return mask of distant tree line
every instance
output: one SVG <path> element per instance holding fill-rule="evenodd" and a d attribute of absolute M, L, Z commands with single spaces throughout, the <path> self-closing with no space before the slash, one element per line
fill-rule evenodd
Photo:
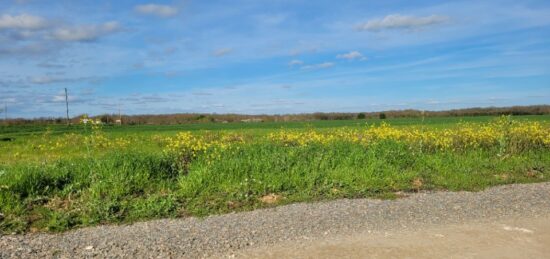
<path fill-rule="evenodd" d="M 550 114 L 550 105 L 535 105 L 532 106 L 494 107 L 457 109 L 441 111 L 424 111 L 411 109 L 374 112 L 344 113 L 315 113 L 299 114 L 267 115 L 263 114 L 257 115 L 229 114 L 194 114 L 189 113 L 179 114 L 166 114 L 122 115 L 120 118 L 123 124 L 135 125 L 146 124 L 160 125 L 173 124 L 198 123 L 216 122 L 218 123 L 241 122 L 268 122 L 291 121 L 335 120 L 400 118 L 409 117 L 438 117 L 461 116 L 487 116 L 510 115 L 539 115 Z M 61 117 L 57 118 L 12 119 L 8 119 L 8 124 L 12 125 L 31 124 L 61 124 L 65 123 L 65 119 Z M 119 114 L 102 114 L 104 115 L 90 116 L 91 119 L 99 120 L 106 124 L 115 124 L 119 118 Z M 79 123 L 82 115 L 72 117 L 71 122 L 75 124 Z"/>

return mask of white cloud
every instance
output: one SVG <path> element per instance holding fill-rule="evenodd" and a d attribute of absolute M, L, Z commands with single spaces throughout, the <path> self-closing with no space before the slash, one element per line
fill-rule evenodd
<path fill-rule="evenodd" d="M 10 15 L 4 15 L 0 16 L 0 29 L 14 29 L 35 30 L 42 29 L 47 27 L 48 25 L 47 21 L 44 18 L 36 16 L 25 14 L 24 14 L 14 16 Z"/>
<path fill-rule="evenodd" d="M 300 68 L 305 69 L 318 69 L 329 68 L 334 66 L 334 63 L 330 62 L 326 62 L 317 64 L 303 66 Z"/>
<path fill-rule="evenodd" d="M 167 5 L 151 4 L 145 4 L 143 5 L 138 5 L 134 7 L 135 11 L 141 14 L 148 15 L 152 15 L 160 17 L 171 17 L 176 15 L 179 13 L 179 9 L 175 7 Z"/>
<path fill-rule="evenodd" d="M 111 34 L 120 30 L 120 26 L 118 22 L 111 21 L 113 22 L 107 22 L 100 25 L 83 25 L 56 29 L 56 30 L 52 32 L 52 38 L 57 40 L 64 41 L 80 41 L 84 42 L 89 41 L 96 41 L 99 37 Z"/>
<path fill-rule="evenodd" d="M 58 94 L 51 97 L 52 98 L 48 100 L 44 100 L 44 102 L 49 103 L 64 103 L 66 100 L 65 93 L 63 92 L 59 92 Z M 85 100 L 79 97 L 72 94 L 69 94 L 67 97 L 68 101 L 71 103 L 77 102 L 78 103 L 85 101 Z"/>
<path fill-rule="evenodd" d="M 38 77 L 34 77 L 30 78 L 30 82 L 36 84 L 48 84 L 56 82 L 57 80 L 48 76 L 36 76 Z"/>
<path fill-rule="evenodd" d="M 221 48 L 219 49 L 218 49 L 214 51 L 213 55 L 217 57 L 221 57 L 231 53 L 232 51 L 233 53 L 233 49 L 231 48 Z"/>
<path fill-rule="evenodd" d="M 61 84 L 79 82 L 93 83 L 97 82 L 102 79 L 98 77 L 77 77 L 71 78 L 57 77 L 53 77 L 48 75 L 44 75 L 42 76 L 35 76 L 29 77 L 28 76 L 27 81 L 33 84 L 41 85 L 54 84 Z"/>
<path fill-rule="evenodd" d="M 295 66 L 303 65 L 304 63 L 304 62 L 300 60 L 295 59 L 293 60 L 292 60 L 287 64 L 292 67 Z"/>
<path fill-rule="evenodd" d="M 60 95 L 53 96 L 53 99 L 52 97 L 51 102 L 65 102 L 65 95 L 63 94 L 58 94 Z"/>
<path fill-rule="evenodd" d="M 401 15 L 399 14 L 393 14 L 387 16 L 382 19 L 374 19 L 367 22 L 358 26 L 358 30 L 377 31 L 388 29 L 412 29 L 430 26 L 440 24 L 448 21 L 450 17 L 438 15 L 422 16 L 421 17 Z"/>
<path fill-rule="evenodd" d="M 351 51 L 351 52 L 343 54 L 340 54 L 336 56 L 336 58 L 341 59 L 354 60 L 358 59 L 359 60 L 367 60 L 367 59 L 364 55 L 357 51 Z"/>
<path fill-rule="evenodd" d="M 4 98 L 3 101 L 5 103 L 17 103 L 17 99 L 13 97 L 9 97 L 11 98 Z M 4 109 L 3 107 L 2 110 Z"/>

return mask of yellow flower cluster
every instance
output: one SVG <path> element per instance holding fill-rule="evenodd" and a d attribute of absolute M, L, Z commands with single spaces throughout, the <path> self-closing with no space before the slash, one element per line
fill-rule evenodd
<path fill-rule="evenodd" d="M 202 154 L 212 158 L 219 158 L 223 150 L 233 147 L 237 144 L 266 142 L 286 146 L 306 146 L 312 144 L 319 144 L 324 145 L 336 142 L 348 142 L 366 146 L 383 141 L 393 141 L 406 144 L 414 148 L 427 151 L 447 150 L 458 151 L 480 148 L 497 148 L 501 151 L 509 151 L 514 152 L 534 148 L 550 148 L 550 128 L 538 122 L 524 122 L 512 121 L 507 116 L 489 123 L 483 124 L 461 123 L 451 127 L 443 129 L 425 128 L 420 126 L 394 127 L 384 123 L 378 126 L 373 125 L 361 129 L 351 128 L 343 128 L 328 130 L 280 130 L 270 133 L 263 137 L 250 138 L 243 135 L 222 133 L 193 134 L 189 132 L 181 132 L 174 137 L 165 139 L 166 151 L 177 154 L 186 159 L 190 159 Z"/>
<path fill-rule="evenodd" d="M 367 146 L 388 141 L 400 143 L 409 146 L 411 150 L 431 152 L 443 150 L 448 151 L 465 151 L 475 149 L 497 149 L 499 154 L 521 152 L 527 150 L 541 148 L 550 148 L 550 124 L 543 122 L 510 120 L 507 116 L 488 123 L 461 123 L 440 128 L 417 126 L 391 126 L 385 123 L 361 127 L 347 128 L 321 129 L 274 130 L 267 133 L 244 131 L 219 131 L 181 132 L 171 138 L 161 135 L 128 135 L 116 137 L 104 132 L 100 124 L 88 124 L 83 132 L 54 135 L 50 129 L 41 135 L 32 136 L 31 140 L 11 150 L 10 156 L 17 160 L 38 157 L 42 159 L 53 159 L 69 155 L 94 154 L 114 150 L 133 148 L 159 150 L 178 156 L 181 162 L 186 163 L 199 156 L 209 159 L 221 159 L 225 151 L 238 151 L 246 144 L 253 144 L 287 146 L 328 145 L 332 143 L 346 143 Z"/>
<path fill-rule="evenodd" d="M 130 139 L 126 138 L 109 138 L 102 132 L 98 131 L 94 131 L 91 135 L 83 137 L 83 142 L 90 147 L 96 149 L 104 149 L 123 148 L 127 147 L 131 143 Z"/>
<path fill-rule="evenodd" d="M 59 136 L 52 136 L 50 131 L 46 131 L 37 142 L 32 144 L 31 146 L 34 150 L 54 152 L 77 148 L 85 146 L 91 149 L 104 149 L 125 148 L 131 144 L 131 139 L 127 137 L 115 138 L 110 138 L 104 133 L 99 125 L 92 125 L 91 130 L 92 128 L 91 134 L 84 135 L 73 133 L 69 133 Z"/>
<path fill-rule="evenodd" d="M 390 140 L 404 143 L 427 150 L 463 150 L 473 148 L 483 148 L 494 147 L 507 148 L 515 150 L 521 150 L 538 147 L 550 147 L 550 128 L 544 126 L 538 122 L 523 122 L 511 121 L 505 117 L 488 124 L 471 124 L 461 123 L 454 127 L 441 130 L 418 127 L 393 127 L 385 123 L 378 126 L 371 126 L 365 129 L 339 129 L 322 132 L 314 130 L 302 131 L 294 131 L 282 130 L 268 135 L 269 140 L 287 146 L 301 146 L 313 143 L 325 144 L 330 142 L 341 141 L 368 145 L 379 141 Z"/>
<path fill-rule="evenodd" d="M 165 152 L 176 154 L 186 160 L 196 157 L 201 154 L 205 154 L 210 158 L 221 158 L 221 151 L 228 149 L 234 144 L 239 143 L 244 143 L 244 137 L 237 134 L 225 134 L 219 133 L 215 134 L 208 132 L 204 134 L 193 134 L 190 132 L 180 132 L 174 137 L 168 137 L 165 141 L 166 145 Z"/>

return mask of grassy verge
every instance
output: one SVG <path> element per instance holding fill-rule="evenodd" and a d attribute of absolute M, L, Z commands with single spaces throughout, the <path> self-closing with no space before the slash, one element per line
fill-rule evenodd
<path fill-rule="evenodd" d="M 293 202 L 340 198 L 375 197 L 393 198 L 400 191 L 437 190 L 479 190 L 489 186 L 502 184 L 547 181 L 550 177 L 550 150 L 546 148 L 533 148 L 503 155 L 498 147 L 480 148 L 461 151 L 427 151 L 417 150 L 399 141 L 387 140 L 365 145 L 340 141 L 321 144 L 286 146 L 268 142 L 259 142 L 236 144 L 215 156 L 199 156 L 189 159 L 160 152 L 141 152 L 137 150 L 107 153 L 101 156 L 64 159 L 51 163 L 17 163 L 0 166 L 0 231 L 4 233 L 36 231 L 61 231 L 78 227 L 109 223 L 122 223 L 155 218 L 194 215 L 199 216 L 273 206 Z"/>

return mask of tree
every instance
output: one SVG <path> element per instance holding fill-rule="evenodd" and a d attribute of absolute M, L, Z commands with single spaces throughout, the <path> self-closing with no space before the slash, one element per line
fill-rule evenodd
<path fill-rule="evenodd" d="M 357 116 L 357 119 L 365 119 L 366 117 L 367 116 L 363 113 L 359 113 Z"/>
<path fill-rule="evenodd" d="M 386 114 L 384 113 L 380 113 L 379 115 L 379 119 L 383 119 L 381 120 L 386 119 Z"/>
<path fill-rule="evenodd" d="M 114 121 L 110 115 L 104 114 L 105 115 L 101 115 L 100 118 L 99 118 L 102 123 L 107 124 L 112 124 Z"/>

